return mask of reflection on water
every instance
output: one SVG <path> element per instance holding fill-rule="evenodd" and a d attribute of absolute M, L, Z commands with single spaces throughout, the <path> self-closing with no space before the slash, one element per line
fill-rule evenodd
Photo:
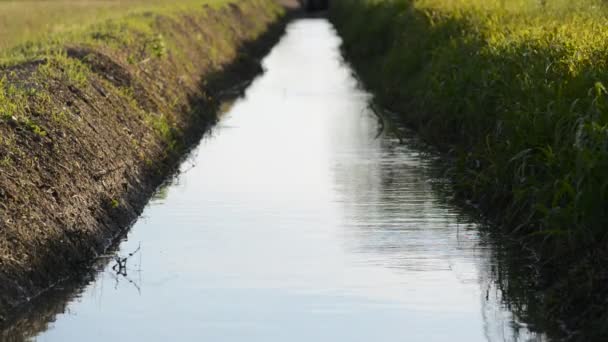
<path fill-rule="evenodd" d="M 306 19 L 291 24 L 285 37 L 265 60 L 266 73 L 258 78 L 183 166 L 184 172 L 151 203 L 120 247 L 118 254 L 127 259 L 118 273 L 114 258 L 101 263 L 102 270 L 83 287 L 58 289 L 3 335 L 7 338 L 28 334 L 41 341 L 169 341 L 512 341 L 541 340 L 513 316 L 495 283 L 496 248 L 482 237 L 474 225 L 439 197 L 433 187 L 432 162 L 415 150 L 387 136 L 376 137 L 378 124 L 368 109 L 369 94 L 358 88 L 349 68 L 340 61 L 339 40 L 330 25 L 323 19 Z"/>

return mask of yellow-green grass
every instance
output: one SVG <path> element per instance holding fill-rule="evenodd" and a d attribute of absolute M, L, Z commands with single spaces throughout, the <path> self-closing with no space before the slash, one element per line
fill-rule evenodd
<path fill-rule="evenodd" d="M 80 0 L 71 2 L 62 0 L 36 1 L 0 1 L 0 5 L 14 10 L 14 23 L 32 20 L 40 27 L 44 10 L 48 13 L 47 18 L 57 18 L 57 20 L 47 20 L 47 23 L 71 23 L 71 28 L 47 34 L 38 29 L 31 40 L 23 40 L 0 52 L 0 120 L 15 120 L 21 123 L 29 122 L 32 110 L 30 100 L 42 94 L 46 96 L 51 79 L 62 79 L 79 87 L 86 86 L 90 73 L 89 69 L 80 59 L 67 56 L 68 48 L 85 49 L 115 56 L 127 54 L 126 62 L 134 66 L 154 60 L 163 60 L 170 52 L 180 71 L 186 74 L 195 70 L 194 61 L 188 55 L 189 45 L 201 45 L 209 49 L 208 63 L 215 64 L 226 51 L 232 51 L 231 42 L 234 34 L 227 23 L 212 28 L 206 33 L 217 38 L 214 44 L 207 44 L 199 31 L 186 42 L 183 37 L 178 39 L 170 27 L 165 27 L 168 23 L 186 20 L 203 20 L 209 14 L 208 9 L 218 9 L 236 1 L 233 0 L 151 0 L 99 1 Z M 245 4 L 253 5 L 262 3 L 266 8 L 272 7 L 278 16 L 279 6 L 270 1 L 256 0 L 240 0 Z M 18 66 L 29 61 L 36 61 L 34 71 Z M 25 70 L 29 70 L 27 80 L 18 75 Z M 193 22 L 193 30 L 197 28 L 205 23 Z M 74 17 L 64 14 L 75 12 Z M 36 8 L 33 4 L 40 4 L 41 8 Z M 8 15 L 2 11 L 0 17 Z"/>
<path fill-rule="evenodd" d="M 75 41 L 94 25 L 98 25 L 107 21 L 148 12 L 153 12 L 166 14 L 175 13 L 204 5 L 215 6 L 226 3 L 227 0 L 102 0 L 0 0 L 0 60 L 5 63 L 12 62 L 24 57 L 31 57 L 32 45 L 38 49 L 47 48 L 53 43 Z M 25 55 L 23 50 L 29 50 Z"/>
<path fill-rule="evenodd" d="M 441 146 L 467 152 L 460 161 L 475 164 L 475 176 L 470 190 L 474 195 L 513 200 L 531 200 L 522 208 L 518 208 L 514 220 L 532 224 L 531 232 L 553 236 L 562 235 L 569 240 L 591 242 L 607 236 L 608 229 L 592 229 L 605 219 L 602 200 L 608 199 L 608 179 L 592 176 L 596 167 L 604 166 L 606 125 L 608 121 L 608 109 L 604 107 L 608 74 L 608 17 L 602 3 L 586 2 L 575 7 L 567 4 L 542 6 L 535 1 L 492 1 L 469 0 L 371 1 L 337 0 L 334 6 L 334 18 L 345 39 L 345 50 L 361 71 L 365 80 L 378 92 L 378 98 L 388 105 L 416 110 L 402 113 L 410 123 L 423 125 L 427 136 Z"/>
<path fill-rule="evenodd" d="M 197 69 L 195 63 L 201 64 L 210 63 L 213 68 L 228 52 L 233 53 L 234 48 L 231 44 L 235 34 L 228 23 L 211 27 L 204 34 L 200 32 L 201 27 L 205 27 L 205 19 L 216 9 L 234 10 L 239 6 L 261 6 L 279 16 L 281 11 L 278 5 L 272 1 L 256 0 L 147 0 L 99 1 L 79 0 L 70 2 L 62 0 L 36 1 L 0 1 L 0 7 L 10 8 L 9 13 L 0 12 L 0 18 L 10 18 L 17 26 L 32 22 L 32 39 L 18 40 L 9 48 L 0 51 L 0 120 L 12 120 L 21 123 L 28 123 L 33 110 L 30 101 L 43 94 L 47 97 L 51 80 L 61 79 L 78 87 L 86 86 L 91 71 L 80 59 L 67 55 L 70 49 L 93 51 L 119 59 L 126 58 L 124 62 L 132 66 L 165 59 L 170 54 L 177 72 L 188 74 Z M 209 50 L 206 61 L 194 61 L 189 50 L 205 48 Z M 70 28 L 47 33 L 39 29 L 46 23 Z M 188 28 L 177 34 L 171 26 L 182 25 L 192 27 L 192 36 L 186 40 Z M 210 44 L 204 36 L 215 37 L 214 44 Z M 254 34 L 261 27 L 250 27 L 250 34 Z M 17 35 L 18 27 L 11 27 L 12 32 Z M 230 3 L 232 9 L 226 9 Z"/>
<path fill-rule="evenodd" d="M 546 298 L 554 319 L 561 315 L 584 313 L 577 325 L 589 331 L 608 334 L 606 310 L 594 305 L 598 297 L 604 298 L 605 268 L 603 260 L 607 254 L 608 232 L 608 40 L 608 10 L 602 1 L 524 0 L 334 0 L 331 16 L 344 40 L 344 51 L 367 85 L 375 92 L 377 100 L 399 114 L 404 121 L 419 130 L 424 138 L 453 156 L 455 162 L 450 174 L 459 193 L 474 200 L 506 230 L 525 237 L 527 242 L 533 242 L 544 264 L 555 267 L 564 277 L 554 276 L 548 283 L 555 285 L 555 294 Z M 573 283 L 578 283 L 574 292 L 565 291 Z M 580 317 L 570 316 L 569 321 Z"/>

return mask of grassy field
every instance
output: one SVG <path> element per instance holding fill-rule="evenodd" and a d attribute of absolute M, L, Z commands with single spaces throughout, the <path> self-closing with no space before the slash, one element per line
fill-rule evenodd
<path fill-rule="evenodd" d="M 94 23 L 136 12 L 170 7 L 176 10 L 180 7 L 206 3 L 211 4 L 222 2 L 218 0 L 89 0 L 0 0 L 0 50 L 6 49 L 29 40 L 37 40 L 44 39 L 54 34 L 76 30 Z"/>
<path fill-rule="evenodd" d="M 545 303 L 554 321 L 567 317 L 577 327 L 606 334 L 607 325 L 605 288 L 608 232 L 608 74 L 608 10 L 602 1 L 526 0 L 334 0 L 331 16 L 344 40 L 344 50 L 364 81 L 376 93 L 378 102 L 398 114 L 404 122 L 418 130 L 427 141 L 443 150 L 455 160 L 450 172 L 456 189 L 462 196 L 473 200 L 506 231 L 515 234 L 534 247 L 549 275 L 543 280 L 548 294 Z"/>
<path fill-rule="evenodd" d="M 0 59 L 6 63 L 28 54 L 31 56 L 33 47 L 41 49 L 59 41 L 66 42 L 78 39 L 77 36 L 90 29 L 93 25 L 98 25 L 107 21 L 148 12 L 174 13 L 205 5 L 216 6 L 227 2 L 223 0 L 22 0 L 0 0 Z M 23 50 L 29 50 L 26 54 Z"/>

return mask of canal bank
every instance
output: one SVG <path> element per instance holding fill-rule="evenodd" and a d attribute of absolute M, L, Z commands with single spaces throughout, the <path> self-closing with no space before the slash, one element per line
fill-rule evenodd
<path fill-rule="evenodd" d="M 4 66 L 0 70 L 0 320 L 6 319 L 13 310 L 60 282 L 86 269 L 138 216 L 157 186 L 173 171 L 184 154 L 217 119 L 218 106 L 225 97 L 238 94 L 246 81 L 261 71 L 259 60 L 281 35 L 287 16 L 286 10 L 277 2 L 270 0 L 218 2 L 172 13 L 156 12 L 137 13 L 93 27 L 65 45 L 53 49 L 39 58 Z"/>
<path fill-rule="evenodd" d="M 556 337 L 574 340 L 606 340 L 608 333 L 607 250 L 606 173 L 608 166 L 607 134 L 604 79 L 608 73 L 605 63 L 606 46 L 602 26 L 607 14 L 605 6 L 575 3 L 524 1 L 515 2 L 463 0 L 453 1 L 363 1 L 335 0 L 329 15 L 344 41 L 342 49 L 364 84 L 374 93 L 378 108 L 395 122 L 413 129 L 429 144 L 441 151 L 459 203 L 481 213 L 492 222 L 491 229 L 515 239 L 533 254 L 527 270 L 520 268 L 503 280 L 507 295 L 519 296 L 522 308 L 530 316 L 545 316 Z M 533 284 L 537 295 L 520 296 L 518 290 L 520 283 Z"/>

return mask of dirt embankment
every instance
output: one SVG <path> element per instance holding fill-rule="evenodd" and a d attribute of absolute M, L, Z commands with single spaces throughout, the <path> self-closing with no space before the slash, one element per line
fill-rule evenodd
<path fill-rule="evenodd" d="M 259 59 L 278 37 L 285 19 L 285 10 L 273 0 L 236 1 L 218 8 L 205 7 L 184 13 L 165 14 L 142 13 L 138 26 L 109 23 L 110 30 L 91 31 L 91 44 L 73 44 L 53 53 L 43 59 L 0 69 L 0 321 L 4 320 L 14 308 L 85 267 L 136 219 L 154 190 L 171 171 L 181 156 L 216 119 L 216 110 L 223 90 L 260 72 Z"/>

